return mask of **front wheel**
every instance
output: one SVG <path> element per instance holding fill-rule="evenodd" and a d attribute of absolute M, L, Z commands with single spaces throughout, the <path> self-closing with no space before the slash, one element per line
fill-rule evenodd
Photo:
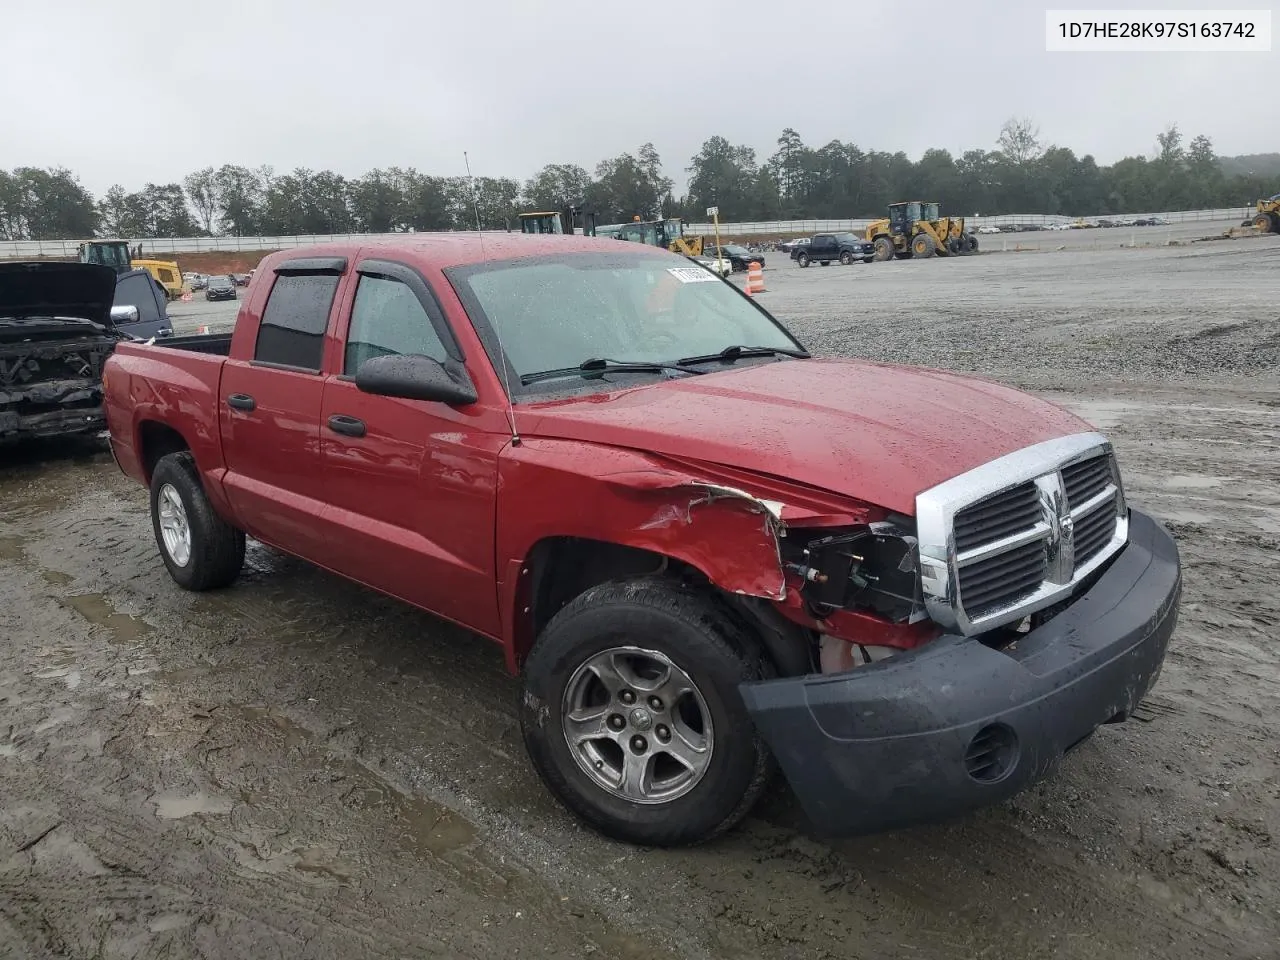
<path fill-rule="evenodd" d="M 236 579 L 242 569 L 246 546 L 244 533 L 227 524 L 214 510 L 203 489 L 192 454 L 186 451 L 162 456 L 153 470 L 150 496 L 153 530 L 162 559 L 171 576 L 178 585 L 191 591 L 203 591 L 227 586 Z"/>
<path fill-rule="evenodd" d="M 854 259 L 851 253 L 846 251 L 840 255 L 840 261 L 842 264 L 847 266 L 852 264 Z"/>
<path fill-rule="evenodd" d="M 624 842 L 665 847 L 702 843 L 730 829 L 751 810 L 774 768 L 766 747 L 754 728 L 737 689 L 741 683 L 764 678 L 762 659 L 711 597 L 664 577 L 606 583 L 589 589 L 556 614 L 541 635 L 526 664 L 520 719 L 526 747 L 541 778 L 565 806 L 605 835 Z"/>
<path fill-rule="evenodd" d="M 797 260 L 798 265 L 803 268 L 807 268 L 810 264 L 810 260 L 807 254 L 803 253 L 798 255 Z"/>

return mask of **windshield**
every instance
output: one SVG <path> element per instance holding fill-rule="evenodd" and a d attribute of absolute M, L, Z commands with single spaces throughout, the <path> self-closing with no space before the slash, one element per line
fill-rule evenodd
<path fill-rule="evenodd" d="M 745 248 L 739 245 L 729 244 L 731 245 L 726 245 L 722 248 L 725 253 L 738 256 L 745 255 L 749 253 Z"/>
<path fill-rule="evenodd" d="M 792 350 L 803 349 L 776 321 L 716 275 L 683 257 L 627 253 L 582 253 L 450 268 L 446 272 L 473 319 L 496 369 L 502 369 L 501 353 L 506 352 L 513 381 L 528 374 L 578 367 L 585 360 L 598 358 L 630 362 L 672 362 L 682 358 L 712 354 L 734 345 Z M 537 388 L 555 389 L 553 382 Z"/>
<path fill-rule="evenodd" d="M 853 233 L 842 233 L 836 235 L 836 240 L 840 242 L 849 243 L 854 243 L 858 241 L 858 239 Z"/>
<path fill-rule="evenodd" d="M 226 277 L 221 276 L 219 277 L 215 277 L 209 278 L 208 283 L 211 286 L 220 287 L 231 286 L 232 284 L 230 280 Z"/>

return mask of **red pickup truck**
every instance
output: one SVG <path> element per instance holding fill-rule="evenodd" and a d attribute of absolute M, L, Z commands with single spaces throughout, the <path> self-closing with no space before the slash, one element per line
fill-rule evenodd
<path fill-rule="evenodd" d="M 694 262 L 659 249 L 594 237 L 441 235 L 275 253 L 263 259 L 230 336 L 179 337 L 153 344 L 121 343 L 107 362 L 103 382 L 112 449 L 122 471 L 149 487 L 158 551 L 176 583 L 192 591 L 229 586 L 242 567 L 246 535 L 472 629 L 498 643 L 523 683 L 520 710 L 527 749 L 544 782 L 571 810 L 610 836 L 653 846 L 697 842 L 726 830 L 746 814 L 778 766 L 816 826 L 828 834 L 862 833 L 946 816 L 1006 798 L 1049 772 L 1061 756 L 1105 723 L 1125 720 L 1156 679 L 1176 620 L 1182 574 L 1174 540 L 1153 518 L 1127 504 L 1111 444 L 1065 409 L 994 383 L 932 370 L 815 357 L 754 299 Z"/>

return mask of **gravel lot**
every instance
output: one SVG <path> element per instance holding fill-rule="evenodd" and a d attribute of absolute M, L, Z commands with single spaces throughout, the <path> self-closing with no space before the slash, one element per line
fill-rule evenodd
<path fill-rule="evenodd" d="M 1011 802 L 952 823 L 836 843 L 815 840 L 781 785 L 742 828 L 707 848 L 671 853 L 623 848 L 582 829 L 551 801 L 526 763 L 515 719 L 516 683 L 505 675 L 498 651 L 462 631 L 256 546 L 245 578 L 230 591 L 196 597 L 174 588 L 155 553 L 144 491 L 123 479 L 98 443 L 7 450 L 0 474 L 0 873 L 0 957 L 533 957 L 656 958 L 1274 958 L 1280 937 L 1280 481 L 1280 237 L 1163 248 L 1046 252 L 801 270 L 772 256 L 764 301 L 816 350 L 973 371 L 1035 391 L 1082 413 L 1115 439 L 1130 496 L 1166 520 L 1179 538 L 1188 578 L 1182 616 L 1161 681 L 1135 721 L 1103 730 L 1068 758 L 1057 776 Z M 232 318 L 235 304 L 175 304 L 180 332 Z"/>

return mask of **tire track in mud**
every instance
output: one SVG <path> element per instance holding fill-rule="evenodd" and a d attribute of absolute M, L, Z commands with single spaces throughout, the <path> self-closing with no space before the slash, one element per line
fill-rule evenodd
<path fill-rule="evenodd" d="M 146 514 L 126 508 L 104 522 L 82 517 L 131 492 L 114 477 L 104 484 L 103 501 L 54 512 L 24 556 L 69 578 L 59 585 L 79 595 L 104 586 L 114 610 L 144 615 L 153 630 L 138 642 L 162 663 L 145 677 L 139 732 L 118 734 L 111 747 L 149 739 L 166 745 L 150 785 L 135 791 L 137 803 L 194 804 L 181 839 L 199 838 L 204 860 L 163 883 L 181 907 L 165 913 L 174 924 L 198 911 L 205 925 L 185 921 L 164 935 L 198 941 L 197 931 L 237 929 L 249 941 L 283 943 L 279 927 L 261 927 L 263 913 L 296 916 L 293 929 L 314 928 L 331 949 L 374 950 L 367 943 L 345 940 L 347 926 L 370 925 L 364 914 L 345 915 L 324 879 L 344 870 L 382 888 L 400 863 L 397 884 L 434 894 L 433 876 L 448 875 L 445 902 L 456 901 L 457 878 L 431 851 L 410 843 L 387 862 L 357 852 L 413 838 L 394 811 L 371 827 L 362 817 L 407 797 L 457 816 L 481 852 L 501 850 L 541 887 L 554 888 L 629 928 L 656 930 L 691 956 L 843 956 L 929 944 L 914 955 L 955 956 L 1002 944 L 996 956 L 1023 956 L 1050 944 L 1056 957 L 1136 950 L 1144 944 L 1199 945 L 1187 956 L 1230 953 L 1232 939 L 1204 924 L 1163 918 L 1157 934 L 1142 918 L 1149 902 L 1127 903 L 1124 858 L 1081 856 L 1080 843 L 1120 844 L 1122 835 L 1100 838 L 1092 815 L 1064 817 L 1064 779 L 1078 804 L 1084 795 L 1073 757 L 1061 778 L 1009 806 L 958 824 L 833 845 L 807 838 L 783 789 L 742 832 L 707 850 L 670 854 L 627 850 L 583 832 L 549 801 L 525 762 L 515 721 L 515 684 L 504 675 L 497 652 L 475 637 L 301 564 L 255 547 L 252 576 L 226 594 L 194 597 L 171 588 L 152 547 L 139 563 L 114 564 L 114 544 L 151 536 Z M 175 843 L 125 815 L 91 840 L 99 854 L 141 876 L 155 876 L 148 850 Z M 305 914 L 284 894 L 263 906 L 253 877 L 294 877 L 300 866 L 314 878 L 303 899 L 322 893 L 328 915 Z M 379 948 L 430 951 L 429 941 L 402 942 L 388 935 Z M 260 846 L 269 831 L 283 831 L 297 843 Z M 202 804 L 231 797 L 227 814 L 199 812 Z M 1087 936 L 1075 930 L 1086 916 L 1101 929 Z M 318 825 L 305 816 L 310 805 L 328 812 Z M 206 872 L 222 879 L 203 890 L 195 878 Z M 503 867 L 484 870 L 467 861 L 474 875 L 501 876 Z M 1104 756 L 1096 765 L 1103 779 L 1116 758 Z M 494 888 L 482 883 L 476 896 L 488 904 Z M 354 795 L 333 784 L 361 784 Z M 1023 864 L 1031 841 L 1035 864 Z"/>

